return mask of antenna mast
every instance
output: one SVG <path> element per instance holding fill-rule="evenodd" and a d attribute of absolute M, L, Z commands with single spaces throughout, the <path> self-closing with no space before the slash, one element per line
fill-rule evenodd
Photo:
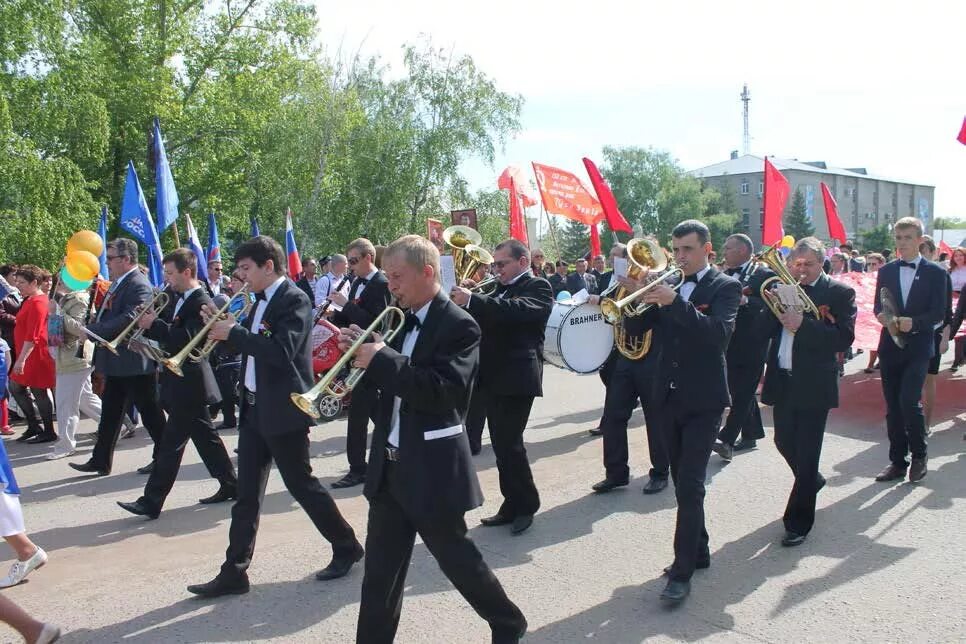
<path fill-rule="evenodd" d="M 749 111 L 750 95 L 747 84 L 745 83 L 740 97 L 743 104 L 743 155 L 750 155 L 750 141 L 749 118 Z"/>

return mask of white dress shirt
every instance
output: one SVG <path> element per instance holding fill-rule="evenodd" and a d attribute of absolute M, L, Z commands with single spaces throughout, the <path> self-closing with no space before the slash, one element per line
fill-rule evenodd
<path fill-rule="evenodd" d="M 787 329 L 783 327 L 780 342 L 778 354 L 778 365 L 780 369 L 792 370 L 792 366 L 793 346 L 795 334 Z M 815 286 L 822 277 L 821 275 L 817 279 L 810 284 L 811 288 Z"/>
<path fill-rule="evenodd" d="M 341 275 L 337 276 L 330 271 L 324 276 L 318 280 L 314 288 L 315 307 L 322 306 L 327 301 L 327 297 L 333 292 L 337 290 L 337 288 L 342 281 L 345 275 Z M 343 295 L 347 297 L 352 284 L 350 279 L 339 290 Z M 331 308 L 341 309 L 333 304 Z"/>
<path fill-rule="evenodd" d="M 401 403 L 401 400 L 398 396 L 394 398 L 394 403 L 391 421 L 391 430 L 388 439 L 388 445 L 399 448 L 400 417 L 399 415 Z M 403 340 L 401 348 L 401 354 L 406 356 L 411 357 L 413 351 L 419 335 L 420 329 L 416 328 L 408 333 Z M 425 321 L 432 300 L 431 300 L 414 313 L 422 326 Z"/>
<path fill-rule="evenodd" d="M 900 266 L 899 271 L 899 276 L 901 295 L 902 299 L 900 303 L 903 308 L 908 300 L 909 294 L 917 273 L 921 260 L 923 259 L 921 255 L 918 255 L 911 263 L 915 264 L 915 267 Z"/>
<path fill-rule="evenodd" d="M 193 292 L 200 289 L 200 286 L 196 286 L 183 293 L 178 300 L 175 305 L 173 317 L 177 317 L 178 314 L 181 308 L 184 303 L 190 296 Z"/>
<path fill-rule="evenodd" d="M 258 333 L 261 321 L 268 304 L 279 287 L 286 280 L 285 276 L 280 276 L 269 286 L 264 291 L 265 299 L 257 301 L 250 328 L 252 333 Z M 255 375 L 256 362 L 254 356 L 248 355 L 245 373 L 245 388 L 252 392 L 256 392 L 256 373 Z"/>
<path fill-rule="evenodd" d="M 685 282 L 679 289 L 679 294 L 685 302 L 689 302 L 691 296 L 697 285 L 696 282 Z M 700 282 L 710 269 L 710 265 L 706 265 L 704 269 L 702 269 L 696 273 L 697 281 Z"/>
<path fill-rule="evenodd" d="M 379 271 L 379 270 L 373 267 L 372 271 L 365 276 L 366 282 L 364 283 L 360 283 L 357 289 L 355 294 L 355 298 L 359 298 L 363 292 L 368 283 L 372 280 Z"/>

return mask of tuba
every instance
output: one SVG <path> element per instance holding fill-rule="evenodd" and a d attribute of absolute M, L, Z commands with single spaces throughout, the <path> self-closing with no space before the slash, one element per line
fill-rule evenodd
<path fill-rule="evenodd" d="M 770 277 L 763 282 L 760 289 L 760 295 L 765 303 L 776 317 L 793 308 L 812 315 L 817 319 L 821 318 L 818 308 L 803 289 L 796 278 L 792 275 L 778 249 L 778 244 L 770 246 L 754 256 L 753 261 L 763 264 L 774 272 L 775 276 Z M 781 300 L 777 294 L 771 292 L 771 288 L 779 283 L 794 287 L 798 303 L 791 305 Z"/>
<path fill-rule="evenodd" d="M 653 305 L 635 303 L 639 297 L 658 284 L 664 283 L 668 278 L 684 276 L 680 269 L 672 266 L 668 254 L 654 241 L 647 238 L 636 238 L 629 241 L 626 248 L 629 265 L 628 277 L 637 281 L 646 270 L 648 274 L 657 273 L 656 277 L 642 288 L 629 294 L 624 286 L 617 286 L 614 296 L 601 299 L 601 310 L 606 321 L 613 326 L 616 349 L 629 360 L 639 360 L 647 354 L 650 348 L 652 337 L 652 331 L 647 331 L 641 339 L 628 335 L 624 326 L 624 318 L 642 315 Z M 684 282 L 680 279 L 673 288 L 678 288 Z"/>
<path fill-rule="evenodd" d="M 457 281 L 458 283 L 472 278 L 480 266 L 492 264 L 493 260 L 492 255 L 480 245 L 482 241 L 482 237 L 479 232 L 468 226 L 455 225 L 446 228 L 443 233 L 443 240 L 451 249 Z"/>

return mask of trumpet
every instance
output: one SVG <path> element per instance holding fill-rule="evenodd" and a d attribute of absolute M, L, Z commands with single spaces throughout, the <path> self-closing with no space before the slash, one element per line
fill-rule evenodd
<path fill-rule="evenodd" d="M 771 246 L 754 256 L 753 261 L 763 264 L 774 272 L 775 276 L 770 277 L 763 282 L 760 289 L 760 295 L 765 303 L 776 317 L 781 315 L 791 309 L 801 310 L 805 314 L 811 314 L 817 319 L 821 318 L 818 308 L 800 285 L 798 280 L 791 274 L 778 250 L 778 243 Z M 789 304 L 781 300 L 778 295 L 771 292 L 771 287 L 778 283 L 794 287 L 797 304 Z"/>
<path fill-rule="evenodd" d="M 383 341 L 388 344 L 403 329 L 405 321 L 405 314 L 399 307 L 387 306 L 354 342 L 342 356 L 312 388 L 303 393 L 293 392 L 290 397 L 293 402 L 300 410 L 314 419 L 318 419 L 320 414 L 315 407 L 316 400 L 323 394 L 339 399 L 347 395 L 358 383 L 366 370 L 357 367 L 351 369 L 349 374 L 341 385 L 334 383 L 341 370 L 352 360 L 359 349 L 379 328 L 384 328 Z"/>
<path fill-rule="evenodd" d="M 471 287 L 467 289 L 473 293 L 484 294 L 488 291 L 492 291 L 497 285 L 498 279 L 495 275 L 489 275 Z"/>
<path fill-rule="evenodd" d="M 156 316 L 160 315 L 167 306 L 170 300 L 168 295 L 165 291 L 161 291 L 154 295 L 152 300 L 141 305 L 134 311 L 134 315 L 132 321 L 111 341 L 106 341 L 102 338 L 95 338 L 100 345 L 117 355 L 122 344 L 129 344 L 131 340 L 137 340 L 144 334 L 140 329 L 136 329 L 138 323 L 145 314 L 149 312 Z"/>
<path fill-rule="evenodd" d="M 230 318 L 236 321 L 247 315 L 252 306 L 248 285 L 245 285 L 208 319 L 204 326 L 185 345 L 177 354 L 161 361 L 162 365 L 178 376 L 183 376 L 183 364 L 188 360 L 197 363 L 206 359 L 219 341 L 207 337 L 212 327 L 218 322 Z M 237 298 L 241 298 L 241 309 L 235 312 L 230 312 Z"/>

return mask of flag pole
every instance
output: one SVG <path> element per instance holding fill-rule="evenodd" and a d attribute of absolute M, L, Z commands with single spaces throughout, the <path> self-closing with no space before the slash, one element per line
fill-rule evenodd
<path fill-rule="evenodd" d="M 549 213 L 541 202 L 541 210 L 546 217 L 548 224 L 548 229 L 550 233 L 551 239 L 555 248 L 557 259 L 558 260 L 562 259 L 561 258 L 559 245 L 557 241 L 554 229 Z"/>
<path fill-rule="evenodd" d="M 175 220 L 170 228 L 173 230 L 173 234 L 175 242 L 176 248 L 181 248 L 181 243 L 179 233 L 177 225 L 177 221 Z"/>

